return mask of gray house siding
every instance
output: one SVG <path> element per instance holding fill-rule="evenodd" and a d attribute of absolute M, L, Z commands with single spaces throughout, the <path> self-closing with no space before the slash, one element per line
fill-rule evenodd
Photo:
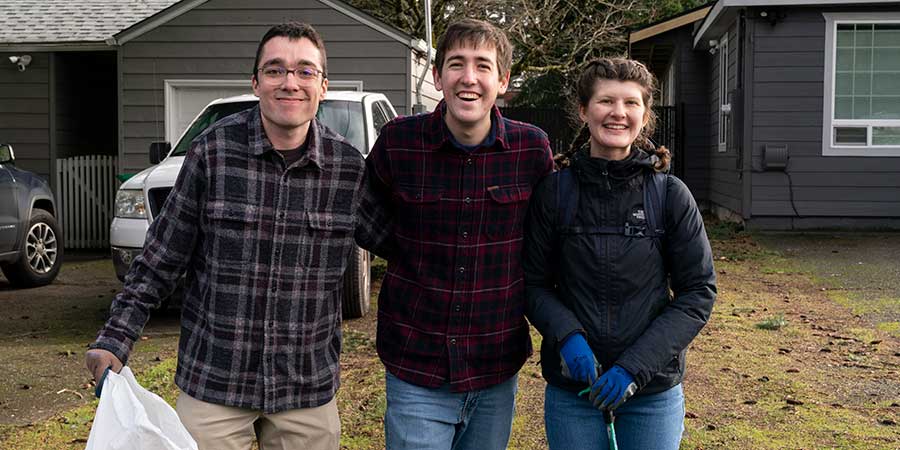
<path fill-rule="evenodd" d="M 823 120 L 825 22 L 822 8 L 795 8 L 786 11 L 784 20 L 773 26 L 767 22 L 751 21 L 747 32 L 752 33 L 755 66 L 753 71 L 752 152 L 754 172 L 752 176 L 752 226 L 772 228 L 839 226 L 836 216 L 861 218 L 855 224 L 879 224 L 866 218 L 880 218 L 900 217 L 900 158 L 823 156 L 822 130 Z M 771 144 L 786 144 L 790 157 L 787 172 L 761 172 L 764 147 Z M 828 9 L 835 12 L 861 12 L 860 8 L 847 7 Z M 895 223 L 888 219 L 880 224 Z"/>
<path fill-rule="evenodd" d="M 150 142 L 165 140 L 164 121 L 164 80 L 169 79 L 188 79 L 249 80 L 258 41 L 270 26 L 288 20 L 298 20 L 312 24 L 319 32 L 326 44 L 329 80 L 361 80 L 365 90 L 378 91 L 386 94 L 399 112 L 406 113 L 409 106 L 409 47 L 315 0 L 267 0 L 250 3 L 238 0 L 212 0 L 123 45 L 120 49 L 122 90 L 122 144 L 120 166 L 124 172 L 133 172 L 148 166 L 147 153 Z"/>
<path fill-rule="evenodd" d="M 708 108 L 709 65 L 707 59 L 703 54 L 693 50 L 690 27 L 682 27 L 672 33 L 678 33 L 678 46 L 674 62 L 677 71 L 675 76 L 677 104 L 681 110 L 680 115 L 682 133 L 681 148 L 674 150 L 684 152 L 683 167 L 679 172 L 697 201 L 704 202 L 709 199 L 710 141 L 710 132 Z"/>
<path fill-rule="evenodd" d="M 720 104 L 723 97 L 728 100 L 729 94 L 737 88 L 737 62 L 739 41 L 736 32 L 736 28 L 733 23 L 728 29 L 728 63 L 726 92 L 720 92 L 720 55 L 722 48 L 710 57 L 709 72 L 710 76 L 709 93 L 706 98 L 710 99 L 708 113 L 711 135 L 709 141 L 710 164 L 709 169 L 709 201 L 736 213 L 743 213 L 741 170 L 740 171 L 740 143 L 733 139 L 735 126 L 740 126 L 737 97 L 731 99 L 733 108 L 731 121 L 726 133 L 726 146 L 724 151 L 719 151 L 719 144 Z"/>
<path fill-rule="evenodd" d="M 17 159 L 16 166 L 36 173 L 47 179 L 51 179 L 50 148 L 50 129 L 51 53 L 29 52 L 33 59 L 25 72 L 19 72 L 16 66 L 9 63 L 7 59 L 13 53 L 0 53 L 0 78 L 0 143 L 8 143 L 12 145 Z"/>

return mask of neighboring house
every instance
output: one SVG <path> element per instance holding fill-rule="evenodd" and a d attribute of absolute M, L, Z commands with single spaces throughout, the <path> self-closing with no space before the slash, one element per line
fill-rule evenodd
<path fill-rule="evenodd" d="M 629 54 L 647 64 L 660 80 L 662 102 L 677 106 L 679 133 L 675 150 L 676 173 L 684 179 L 698 200 L 720 216 L 740 221 L 755 229 L 883 228 L 900 229 L 900 1 L 760 0 L 722 0 L 631 33 Z"/>
<path fill-rule="evenodd" d="M 408 35 L 339 0 L 63 0 L 5 0 L 0 3 L 0 143 L 13 144 L 19 166 L 48 178 L 64 208 L 68 195 L 58 195 L 68 184 L 85 189 L 94 209 L 111 211 L 111 200 L 105 197 L 108 187 L 98 187 L 117 173 L 134 173 L 148 166 L 148 147 L 154 141 L 174 141 L 199 110 L 214 98 L 250 92 L 250 78 L 257 44 L 269 26 L 289 20 L 305 21 L 317 28 L 327 45 L 329 89 L 384 92 L 400 114 L 409 114 L 415 101 L 416 84 L 424 63 L 425 42 Z M 113 168 L 73 181 L 62 178 L 63 160 L 84 155 L 106 155 Z M 425 108 L 433 109 L 441 97 L 428 75 L 423 88 Z M 108 227 L 109 220 L 97 219 L 92 229 Z M 27 66 L 18 66 L 11 58 L 21 61 L 31 59 Z M 81 213 L 84 206 L 71 205 Z"/>

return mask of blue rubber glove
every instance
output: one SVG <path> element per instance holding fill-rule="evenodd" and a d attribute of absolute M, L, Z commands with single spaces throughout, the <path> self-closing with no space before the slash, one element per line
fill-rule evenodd
<path fill-rule="evenodd" d="M 562 375 L 570 379 L 588 384 L 592 384 L 597 378 L 598 374 L 597 368 L 599 364 L 596 359 L 583 334 L 581 333 L 574 333 L 565 339 L 560 350 Z"/>
<path fill-rule="evenodd" d="M 601 410 L 611 411 L 620 406 L 636 392 L 637 388 L 633 376 L 626 370 L 619 365 L 615 365 L 600 376 L 593 385 L 589 397 L 594 406 Z"/>

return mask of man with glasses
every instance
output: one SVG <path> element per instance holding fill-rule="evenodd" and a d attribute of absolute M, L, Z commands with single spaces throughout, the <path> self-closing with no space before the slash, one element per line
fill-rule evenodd
<path fill-rule="evenodd" d="M 364 162 L 359 152 L 341 137 L 316 120 L 317 109 L 328 88 L 326 54 L 320 35 L 307 24 L 287 23 L 270 28 L 259 43 L 251 81 L 259 106 L 227 117 L 199 136 L 192 144 L 168 201 L 150 228 L 142 255 L 133 261 L 122 292 L 114 299 L 109 319 L 86 355 L 87 367 L 98 381 L 107 367 L 119 372 L 148 318 L 148 312 L 172 291 L 181 273 L 186 274 L 176 383 L 181 390 L 176 410 L 201 449 L 249 450 L 255 437 L 264 449 L 338 449 L 340 426 L 334 395 L 338 387 L 340 340 L 340 284 L 352 246 L 355 215 L 363 182 Z"/>

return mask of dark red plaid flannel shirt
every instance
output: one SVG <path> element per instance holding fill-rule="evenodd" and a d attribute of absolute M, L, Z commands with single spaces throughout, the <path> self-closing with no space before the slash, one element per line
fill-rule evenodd
<path fill-rule="evenodd" d="M 452 392 L 479 390 L 503 382 L 517 372 L 531 353 L 529 327 L 524 316 L 524 287 L 521 260 L 523 223 L 533 186 L 554 168 L 547 135 L 535 126 L 502 118 L 496 106 L 492 112 L 496 135 L 494 145 L 467 152 L 454 146 L 442 116 L 445 106 L 442 102 L 433 113 L 396 119 L 384 127 L 367 160 L 368 192 L 364 193 L 359 216 L 362 231 L 357 231 L 357 242 L 388 258 L 388 268 L 379 294 L 377 351 L 388 371 L 406 382 L 433 388 L 449 382 Z"/>

